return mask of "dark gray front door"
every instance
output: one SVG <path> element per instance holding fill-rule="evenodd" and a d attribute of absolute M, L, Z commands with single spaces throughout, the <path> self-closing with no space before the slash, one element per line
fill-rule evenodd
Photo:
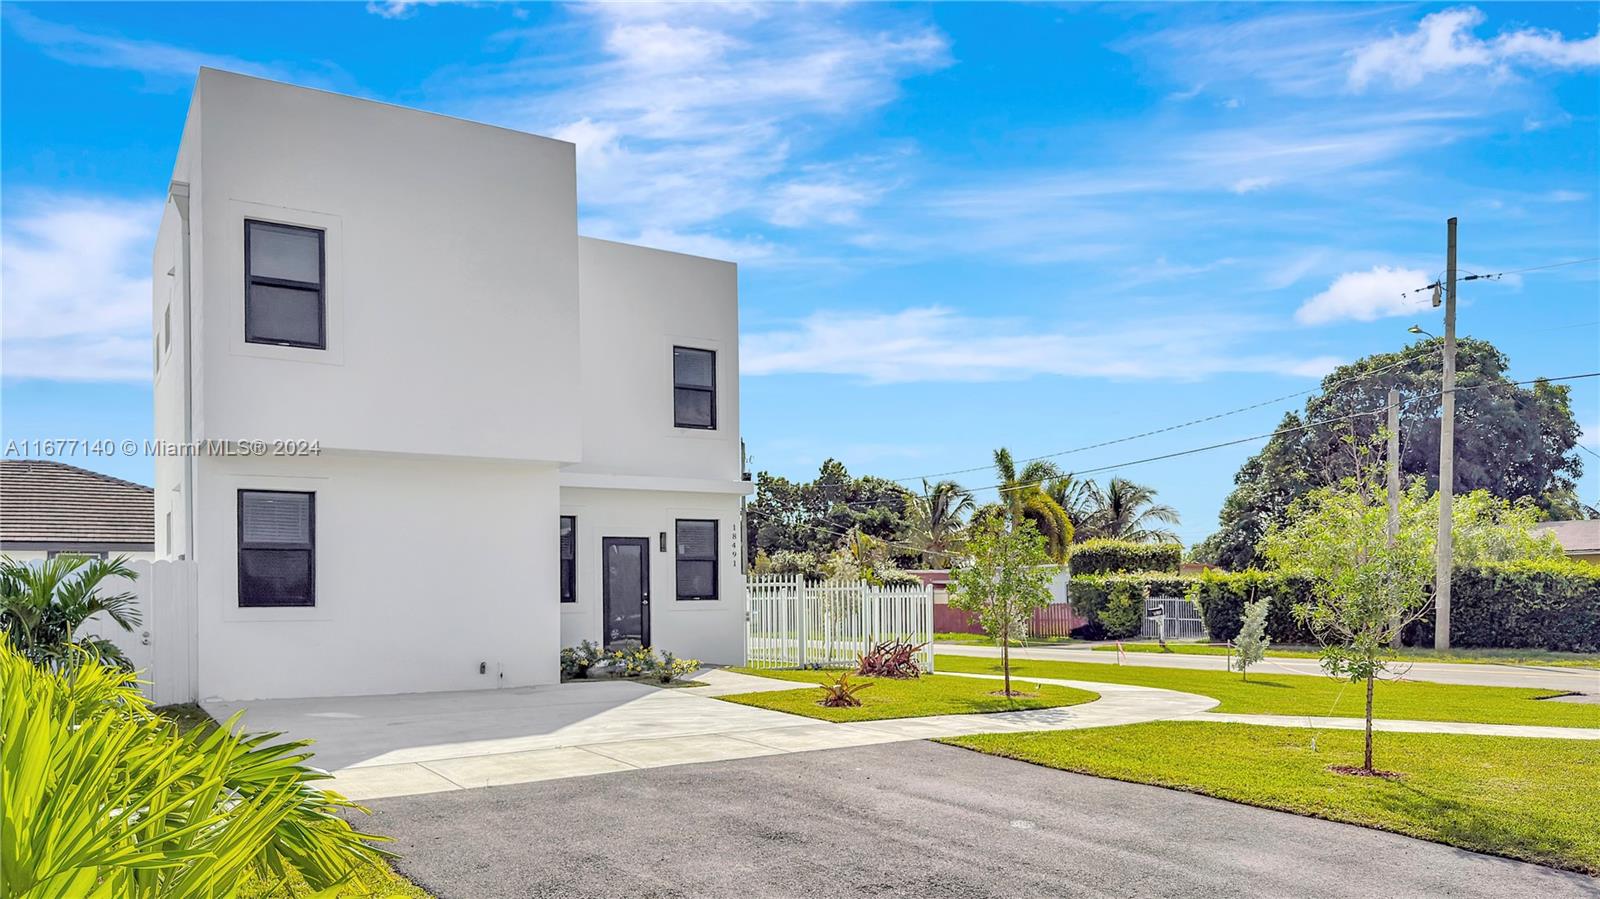
<path fill-rule="evenodd" d="M 643 645 L 650 644 L 649 585 L 649 540 L 645 538 L 627 538 L 607 537 L 602 539 L 602 552 L 604 568 L 603 599 L 604 624 L 603 643 L 610 649 L 625 641 L 634 641 Z"/>

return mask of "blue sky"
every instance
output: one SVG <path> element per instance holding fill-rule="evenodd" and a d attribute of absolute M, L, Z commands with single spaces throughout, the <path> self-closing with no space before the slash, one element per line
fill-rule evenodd
<path fill-rule="evenodd" d="M 744 431 L 756 468 L 802 477 L 831 455 L 858 472 L 896 478 L 984 466 L 1000 444 L 1023 458 L 1110 440 L 1309 388 L 1332 364 L 1404 346 L 1412 322 L 1437 332 L 1438 313 L 1400 291 L 1430 282 L 1443 266 L 1446 217 L 1460 216 L 1462 268 L 1491 273 L 1600 256 L 1600 56 L 1596 4 L 1263 6 L 837 5 L 564 6 L 383 4 L 6 4 L 2 11 L 3 438 L 146 438 L 150 433 L 148 256 L 196 66 L 212 65 L 557 136 L 578 143 L 583 232 L 734 260 L 740 264 Z M 1462 286 L 1460 333 L 1490 338 L 1510 354 L 1517 378 L 1600 370 L 1600 264 L 1587 262 Z M 1182 512 L 1185 542 L 1205 536 L 1250 444 L 1115 471 L 1150 484 Z M 1059 458 L 1068 469 L 1097 468 L 1271 430 L 1292 400 L 1200 425 Z M 1573 386 L 1587 445 L 1600 450 L 1600 384 Z M 149 483 L 149 459 L 78 457 L 77 463 Z M 1600 502 L 1600 459 L 1585 455 L 1584 499 Z M 993 483 L 982 470 L 957 477 L 973 487 Z"/>

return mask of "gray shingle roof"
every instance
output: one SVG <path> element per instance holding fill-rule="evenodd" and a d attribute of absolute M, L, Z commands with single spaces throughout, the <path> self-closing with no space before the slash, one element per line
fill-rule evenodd
<path fill-rule="evenodd" d="M 149 487 L 62 463 L 42 460 L 0 460 L 0 543 L 54 544 L 58 543 L 153 544 L 155 535 L 153 490 Z"/>
<path fill-rule="evenodd" d="M 1600 518 L 1587 520 L 1570 520 L 1543 522 L 1533 525 L 1536 532 L 1553 534 L 1568 554 L 1600 552 Z"/>

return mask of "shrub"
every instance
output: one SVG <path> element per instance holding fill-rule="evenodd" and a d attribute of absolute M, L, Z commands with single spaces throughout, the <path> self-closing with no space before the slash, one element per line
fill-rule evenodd
<path fill-rule="evenodd" d="M 116 644 L 102 638 L 75 639 L 75 633 L 86 620 L 102 612 L 115 624 L 129 632 L 142 622 L 134 595 L 127 592 L 104 596 L 101 592 L 102 582 L 118 577 L 131 581 L 137 576 L 127 564 L 128 557 L 120 555 L 109 561 L 71 554 L 63 554 L 36 564 L 15 561 L 8 556 L 0 556 L 0 637 L 35 664 L 59 667 L 88 654 L 131 671 L 132 667 Z"/>
<path fill-rule="evenodd" d="M 1071 554 L 1071 567 L 1073 575 L 1095 575 L 1128 572 L 1164 572 L 1175 574 L 1179 573 L 1182 556 L 1182 545 L 1174 543 L 1143 543 L 1106 539 L 1092 539 L 1073 546 Z"/>
<path fill-rule="evenodd" d="M 1455 569 L 1452 580 L 1451 645 L 1455 647 L 1544 649 L 1553 651 L 1600 652 L 1600 567 L 1563 559 L 1502 563 Z M 1406 635 L 1409 644 L 1432 646 L 1434 635 L 1434 616 L 1430 614 L 1413 624 Z"/>
<path fill-rule="evenodd" d="M 591 641 L 585 639 L 576 647 L 563 648 L 560 654 L 561 676 L 566 679 L 581 679 L 587 677 L 591 668 L 605 659 L 606 655 L 600 647 Z"/>
<path fill-rule="evenodd" d="M 1296 604 L 1314 602 L 1313 583 L 1308 577 L 1252 569 L 1240 572 L 1207 571 L 1191 582 L 1187 596 L 1199 609 L 1209 637 L 1216 641 L 1232 641 L 1240 633 L 1246 603 L 1269 596 L 1272 600 L 1268 608 L 1266 631 L 1272 642 L 1282 644 L 1313 644 L 1318 643 L 1307 625 L 1296 618 L 1293 609 Z"/>
<path fill-rule="evenodd" d="M 1140 632 L 1145 614 L 1145 602 L 1149 595 L 1148 586 L 1142 581 L 1130 579 L 1119 579 L 1111 583 L 1105 607 L 1096 614 L 1108 638 L 1121 639 L 1136 636 Z"/>
<path fill-rule="evenodd" d="M 630 647 L 616 650 L 611 653 L 608 661 L 613 668 L 619 670 L 623 677 L 638 677 L 652 671 L 658 664 L 652 649 L 646 646 L 630 646 Z"/>
<path fill-rule="evenodd" d="M 153 712 L 122 671 L 83 651 L 60 670 L 40 668 L 0 641 L 0 731 L 5 737 L 0 779 L 5 785 L 4 827 L 0 829 L 0 859 L 4 859 L 4 895 L 202 899 L 238 895 L 254 877 L 277 883 L 297 873 L 313 891 L 332 889 L 358 867 L 382 857 L 341 815 L 359 807 L 316 785 L 329 775 L 308 765 L 307 741 L 276 741 L 277 734 L 248 735 L 235 732 L 238 715 L 217 729 L 195 728 L 185 733 Z"/>
<path fill-rule="evenodd" d="M 869 683 L 850 684 L 850 672 L 843 671 L 830 681 L 819 685 L 825 695 L 817 703 L 826 707 L 858 707 L 863 703 L 855 694 L 873 685 Z"/>
<path fill-rule="evenodd" d="M 653 670 L 652 675 L 659 683 L 668 684 L 681 677 L 696 671 L 700 665 L 699 661 L 694 659 L 679 659 L 669 652 L 665 652 Z"/>
<path fill-rule="evenodd" d="M 865 654 L 858 656 L 858 675 L 903 679 L 918 678 L 921 672 L 916 655 L 926 644 L 913 644 L 907 641 L 897 639 L 878 643 Z"/>
<path fill-rule="evenodd" d="M 1109 635 L 1099 615 L 1107 609 L 1114 586 L 1125 581 L 1142 585 L 1145 597 L 1184 597 L 1193 583 L 1191 579 L 1153 572 L 1141 574 L 1121 574 L 1081 577 L 1076 575 L 1068 582 L 1068 598 L 1076 614 L 1086 619 L 1088 623 L 1073 630 L 1072 636 L 1091 640 L 1106 639 Z"/>

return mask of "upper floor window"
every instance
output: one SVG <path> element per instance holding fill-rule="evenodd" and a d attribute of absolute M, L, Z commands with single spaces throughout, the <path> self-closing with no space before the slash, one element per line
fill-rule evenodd
<path fill-rule="evenodd" d="M 716 429 L 715 351 L 676 346 L 673 350 L 674 388 L 674 425 L 679 428 Z"/>
<path fill-rule="evenodd" d="M 560 603 L 571 603 L 576 601 L 575 590 L 575 561 L 576 521 L 575 516 L 560 516 Z"/>
<path fill-rule="evenodd" d="M 238 602 L 241 607 L 272 606 L 315 606 L 315 493 L 268 490 L 239 490 L 238 495 L 238 557 L 239 569 Z"/>
<path fill-rule="evenodd" d="M 717 536 L 718 524 L 717 520 L 678 519 L 676 523 L 676 593 L 679 600 L 716 599 L 718 595 Z"/>
<path fill-rule="evenodd" d="M 325 349 L 325 235 L 322 230 L 250 220 L 245 220 L 245 338 L 247 342 Z"/>

